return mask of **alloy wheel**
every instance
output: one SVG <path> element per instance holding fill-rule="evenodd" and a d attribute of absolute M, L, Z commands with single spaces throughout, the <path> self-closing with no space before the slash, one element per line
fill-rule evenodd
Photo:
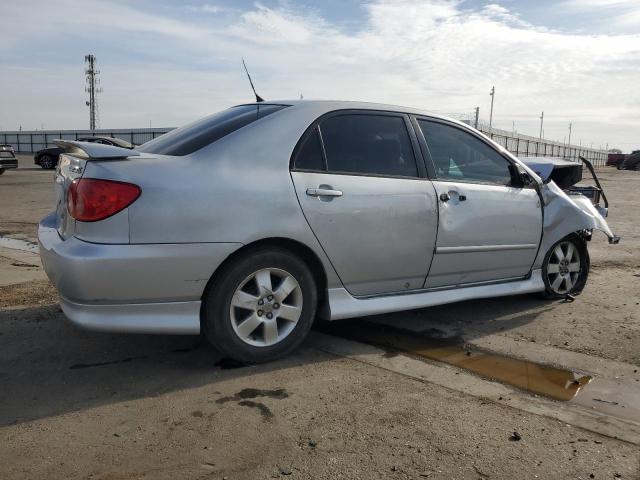
<path fill-rule="evenodd" d="M 577 283 L 579 279 L 581 271 L 581 264 L 580 253 L 575 244 L 569 241 L 564 241 L 556 245 L 549 258 L 547 268 L 547 274 L 548 284 L 553 291 L 557 294 L 565 294 L 570 292 Z"/>
<path fill-rule="evenodd" d="M 277 344 L 289 335 L 294 329 L 302 313 L 303 297 L 299 283 L 291 274 L 281 269 L 271 268 L 266 268 L 257 271 L 248 276 L 243 280 L 235 291 L 230 303 L 230 317 L 233 330 L 242 341 L 253 346 L 264 347 Z"/>
<path fill-rule="evenodd" d="M 41 157 L 40 162 L 40 166 L 44 169 L 49 169 L 53 167 L 53 162 L 50 156 L 46 155 L 45 155 Z"/>

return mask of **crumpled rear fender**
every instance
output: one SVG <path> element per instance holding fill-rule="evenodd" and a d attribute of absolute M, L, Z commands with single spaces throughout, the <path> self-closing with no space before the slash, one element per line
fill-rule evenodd
<path fill-rule="evenodd" d="M 606 234 L 610 243 L 616 243 L 620 238 L 615 236 L 605 220 L 608 210 L 593 205 L 590 199 L 582 195 L 568 195 L 552 181 L 540 186 L 540 193 L 543 200 L 544 212 L 543 232 L 541 246 L 538 252 L 533 268 L 540 268 L 546 254 L 552 245 L 564 237 L 572 233 L 585 230 L 599 230 Z"/>

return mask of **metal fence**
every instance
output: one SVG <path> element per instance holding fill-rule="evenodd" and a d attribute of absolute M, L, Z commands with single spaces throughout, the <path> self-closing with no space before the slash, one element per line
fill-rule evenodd
<path fill-rule="evenodd" d="M 13 145 L 17 152 L 24 153 L 35 152 L 48 146 L 53 146 L 53 139 L 77 140 L 82 137 L 97 135 L 117 137 L 137 145 L 144 143 L 173 129 L 174 128 L 142 128 L 138 129 L 100 129 L 93 132 L 89 130 L 50 130 L 28 131 L 0 131 L 0 143 L 5 143 Z M 560 157 L 577 161 L 579 156 L 586 158 L 599 167 L 606 164 L 607 152 L 603 150 L 593 149 L 575 145 L 569 145 L 558 142 L 524 135 L 494 128 L 490 128 L 485 124 L 479 124 L 478 129 L 517 156 L 541 156 Z M 470 120 L 462 120 L 466 123 L 471 124 Z"/>
<path fill-rule="evenodd" d="M 607 160 L 608 154 L 606 150 L 594 149 L 576 145 L 571 145 L 560 142 L 529 136 L 489 127 L 488 125 L 479 123 L 477 129 L 486 135 L 518 157 L 532 156 L 537 157 L 559 157 L 575 161 L 579 161 L 579 157 L 581 156 L 592 162 L 594 166 L 604 166 Z M 466 123 L 472 124 L 468 120 Z"/>
<path fill-rule="evenodd" d="M 11 144 L 18 153 L 32 153 L 47 147 L 56 146 L 52 143 L 54 139 L 75 140 L 83 137 L 96 136 L 107 136 L 119 138 L 134 144 L 139 145 L 159 136 L 173 129 L 174 128 L 142 128 L 138 129 L 99 129 L 94 131 L 88 130 L 47 130 L 25 131 L 0 131 L 0 143 Z"/>

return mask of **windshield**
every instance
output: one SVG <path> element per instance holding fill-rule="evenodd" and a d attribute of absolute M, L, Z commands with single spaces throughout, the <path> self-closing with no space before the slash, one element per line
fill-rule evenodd
<path fill-rule="evenodd" d="M 172 155 L 179 156 L 188 155 L 249 124 L 261 118 L 285 108 L 286 105 L 265 104 L 267 105 L 252 104 L 250 105 L 242 105 L 230 108 L 169 132 L 140 146 L 136 149 L 143 152 L 165 155 Z"/>

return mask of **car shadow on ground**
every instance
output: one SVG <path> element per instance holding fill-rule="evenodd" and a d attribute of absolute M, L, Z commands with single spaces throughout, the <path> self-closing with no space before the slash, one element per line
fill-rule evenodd
<path fill-rule="evenodd" d="M 288 358 L 265 365 L 245 366 L 223 358 L 200 336 L 128 335 L 84 331 L 70 324 L 56 304 L 0 310 L 0 383 L 3 387 L 0 392 L 0 425 L 5 426 L 108 404 L 127 401 L 212 384 L 232 378 L 254 375 L 320 361 L 331 361 L 336 357 L 312 348 L 309 342 Z M 417 331 L 426 336 L 444 337 L 458 336 L 466 341 L 513 328 L 534 321 L 541 312 L 554 306 L 526 295 L 473 301 L 387 315 L 335 322 L 318 322 L 316 329 L 329 334 L 341 335 L 339 324 L 346 326 L 352 334 L 372 321 L 390 323 L 399 328 Z"/>

